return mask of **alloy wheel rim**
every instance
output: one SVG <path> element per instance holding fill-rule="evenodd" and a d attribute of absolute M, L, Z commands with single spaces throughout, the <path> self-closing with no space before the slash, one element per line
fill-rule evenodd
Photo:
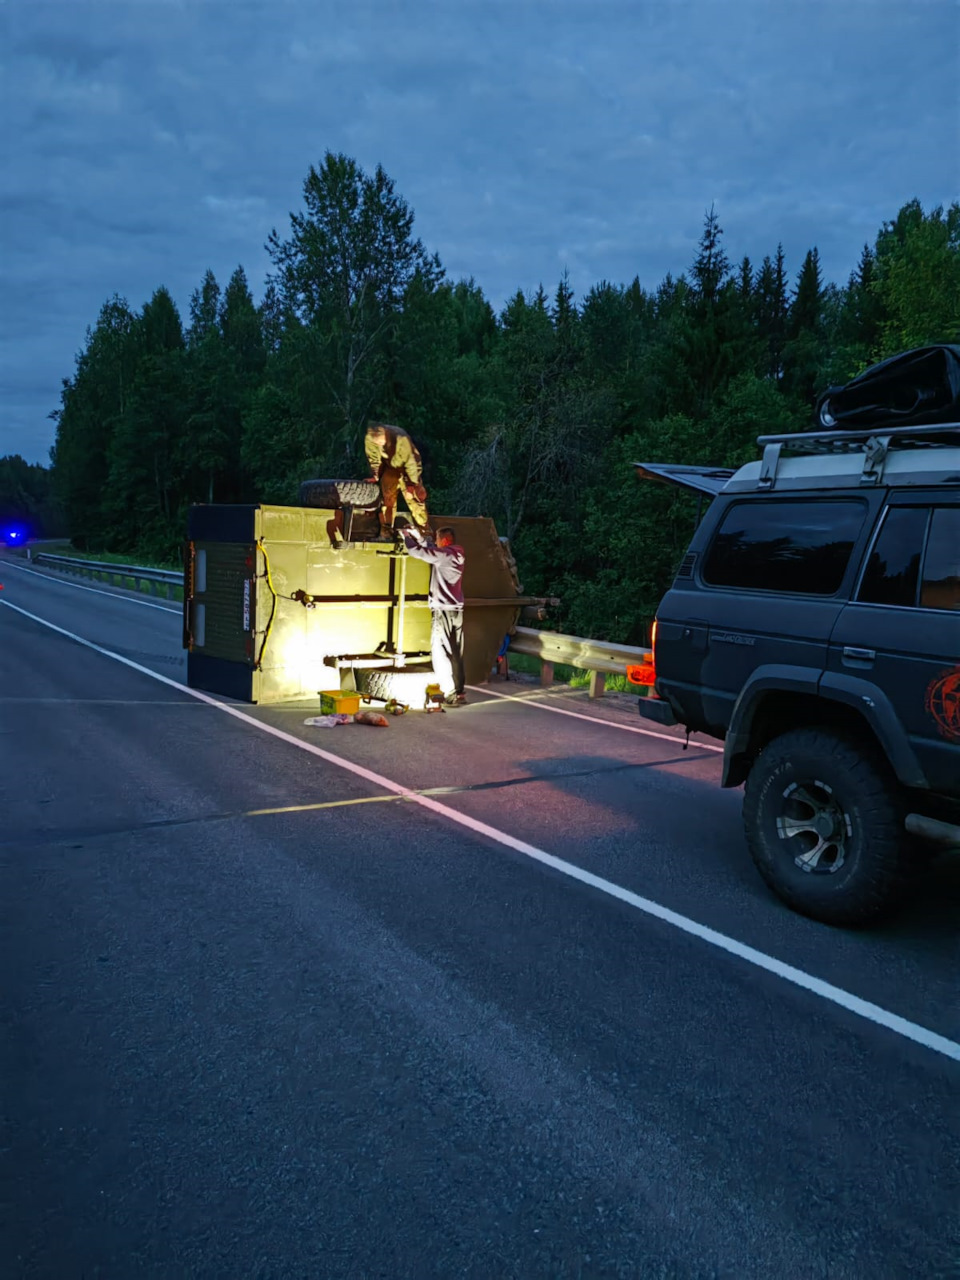
<path fill-rule="evenodd" d="M 853 831 L 850 817 L 831 786 L 820 780 L 791 783 L 782 793 L 779 813 L 776 819 L 777 833 L 798 868 L 808 874 L 835 874 L 845 864 Z"/>

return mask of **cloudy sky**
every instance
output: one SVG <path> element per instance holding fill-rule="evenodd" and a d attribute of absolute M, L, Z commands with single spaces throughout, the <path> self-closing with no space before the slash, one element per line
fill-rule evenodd
<path fill-rule="evenodd" d="M 808 247 L 819 247 L 826 280 L 845 281 L 865 242 L 912 197 L 928 208 L 960 196 L 960 2 L 951 0 L 548 0 L 234 0 L 0 0 L 0 298 L 0 452 L 45 462 L 55 433 L 48 415 L 103 302 L 117 292 L 138 310 L 160 284 L 168 286 L 186 318 L 190 295 L 209 266 L 223 284 L 241 263 L 259 300 L 268 266 L 263 244 L 272 226 L 285 233 L 308 169 L 328 149 L 353 155 L 368 171 L 381 162 L 416 215 L 415 230 L 453 278 L 473 276 L 498 310 L 516 289 L 554 288 L 566 266 L 578 297 L 600 279 L 651 286 L 690 267 L 706 209 L 716 204 L 729 257 L 760 259 L 783 242 L 792 279 Z"/>

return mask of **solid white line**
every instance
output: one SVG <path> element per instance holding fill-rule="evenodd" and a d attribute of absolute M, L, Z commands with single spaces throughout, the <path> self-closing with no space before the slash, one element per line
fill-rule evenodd
<path fill-rule="evenodd" d="M 558 714 L 580 719 L 591 723 L 669 742 L 682 748 L 684 739 L 677 737 L 639 727 L 626 725 L 543 703 L 537 700 L 546 694 L 510 695 L 494 691 L 484 686 L 466 686 L 472 691 L 503 700 L 513 701 Z M 723 752 L 724 748 L 715 744 L 696 741 L 690 743 L 690 747 L 713 752 Z"/>
<path fill-rule="evenodd" d="M 564 875 L 716 947 L 852 1013 L 960 1063 L 960 1044 L 697 922 L 633 892 L 406 787 L 353 762 L 293 736 L 199 690 L 194 690 L 4 600 L 1 604 L 79 644 L 215 708 L 267 734 L 318 757 L 408 801 L 551 868 Z"/>
<path fill-rule="evenodd" d="M 45 580 L 59 583 L 96 594 L 100 594 L 116 600 L 124 600 L 162 611 L 182 615 L 182 610 L 161 605 L 130 595 L 120 595 L 115 592 L 95 588 L 63 578 L 55 577 L 50 573 L 46 573 L 20 566 L 5 560 L 2 562 L 3 568 L 12 568 L 20 572 L 39 577 Z"/>

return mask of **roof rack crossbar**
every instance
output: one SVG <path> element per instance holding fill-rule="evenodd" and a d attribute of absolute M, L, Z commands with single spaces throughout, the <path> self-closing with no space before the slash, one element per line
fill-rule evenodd
<path fill-rule="evenodd" d="M 868 449 L 872 440 L 883 438 L 891 448 L 901 444 L 916 447 L 942 447 L 956 445 L 956 438 L 960 437 L 960 422 L 941 424 L 904 426 L 899 427 L 888 423 L 878 424 L 868 429 L 800 432 L 772 435 L 760 435 L 756 443 L 762 448 L 773 445 L 780 445 L 799 452 L 860 452 Z M 929 439 L 941 435 L 947 437 L 943 440 Z"/>

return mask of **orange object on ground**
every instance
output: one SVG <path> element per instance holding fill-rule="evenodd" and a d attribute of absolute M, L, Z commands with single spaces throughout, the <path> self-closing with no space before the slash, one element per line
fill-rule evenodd
<path fill-rule="evenodd" d="M 353 718 L 355 723 L 358 723 L 382 727 L 389 727 L 389 722 L 385 716 L 379 713 L 372 711 L 364 710 L 356 713 Z"/>

